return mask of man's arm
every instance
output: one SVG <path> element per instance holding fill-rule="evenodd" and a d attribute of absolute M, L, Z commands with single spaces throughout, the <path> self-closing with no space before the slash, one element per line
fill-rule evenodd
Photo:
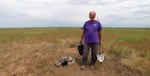
<path fill-rule="evenodd" d="M 99 34 L 99 44 L 101 48 L 100 53 L 104 53 L 104 51 L 102 49 L 102 31 L 100 29 Z"/>
<path fill-rule="evenodd" d="M 85 33 L 85 30 L 83 30 L 81 36 L 81 40 L 80 42 L 81 44 Z"/>
<path fill-rule="evenodd" d="M 102 35 L 102 31 L 100 29 L 98 36 L 99 34 L 99 43 L 101 46 Z"/>

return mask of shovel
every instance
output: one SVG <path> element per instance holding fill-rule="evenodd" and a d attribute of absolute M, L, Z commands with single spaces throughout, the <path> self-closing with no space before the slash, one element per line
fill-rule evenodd
<path fill-rule="evenodd" d="M 101 45 L 99 45 L 99 51 L 96 56 L 97 56 L 97 60 L 102 63 L 104 60 L 104 54 L 102 48 L 101 50 Z"/>

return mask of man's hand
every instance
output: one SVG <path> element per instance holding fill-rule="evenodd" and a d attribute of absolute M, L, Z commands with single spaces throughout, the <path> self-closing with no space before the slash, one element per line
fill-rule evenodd
<path fill-rule="evenodd" d="M 101 46 L 101 42 L 97 43 Z"/>
<path fill-rule="evenodd" d="M 82 44 L 82 41 L 80 41 L 80 44 Z"/>

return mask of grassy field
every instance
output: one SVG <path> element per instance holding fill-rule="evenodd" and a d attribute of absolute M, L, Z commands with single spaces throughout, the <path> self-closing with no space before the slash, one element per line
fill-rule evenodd
<path fill-rule="evenodd" d="M 104 28 L 102 32 L 102 48 L 104 51 L 106 56 L 106 60 L 101 64 L 97 62 L 97 70 L 93 71 L 92 71 L 88 69 L 84 71 L 80 71 L 81 58 L 82 57 L 78 55 L 78 52 L 76 48 L 79 43 L 81 34 L 81 28 L 22 28 L 18 29 L 12 28 L 14 29 L 0 29 L 0 76 L 54 76 L 61 76 L 59 75 L 68 76 L 121 76 L 146 76 L 150 75 L 150 34 L 150 28 Z M 74 57 L 76 59 L 76 63 L 72 65 L 64 67 L 58 68 L 57 68 L 53 65 L 54 61 L 65 55 L 69 55 Z M 85 73 L 87 72 L 91 73 L 89 74 Z"/>

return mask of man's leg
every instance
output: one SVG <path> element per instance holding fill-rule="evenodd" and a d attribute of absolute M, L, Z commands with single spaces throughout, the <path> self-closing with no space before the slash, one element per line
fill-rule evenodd
<path fill-rule="evenodd" d="M 86 42 L 84 45 L 83 55 L 82 60 L 82 64 L 85 65 L 87 64 L 87 58 L 89 51 L 89 46 Z"/>
<path fill-rule="evenodd" d="M 91 59 L 91 65 L 95 65 L 97 59 L 96 55 L 98 51 L 98 44 L 97 43 L 93 43 L 91 49 L 92 56 Z"/>
<path fill-rule="evenodd" d="M 89 50 L 89 45 L 85 43 L 84 46 L 83 54 L 82 59 L 82 63 L 81 70 L 84 70 L 87 63 L 87 58 Z"/>

